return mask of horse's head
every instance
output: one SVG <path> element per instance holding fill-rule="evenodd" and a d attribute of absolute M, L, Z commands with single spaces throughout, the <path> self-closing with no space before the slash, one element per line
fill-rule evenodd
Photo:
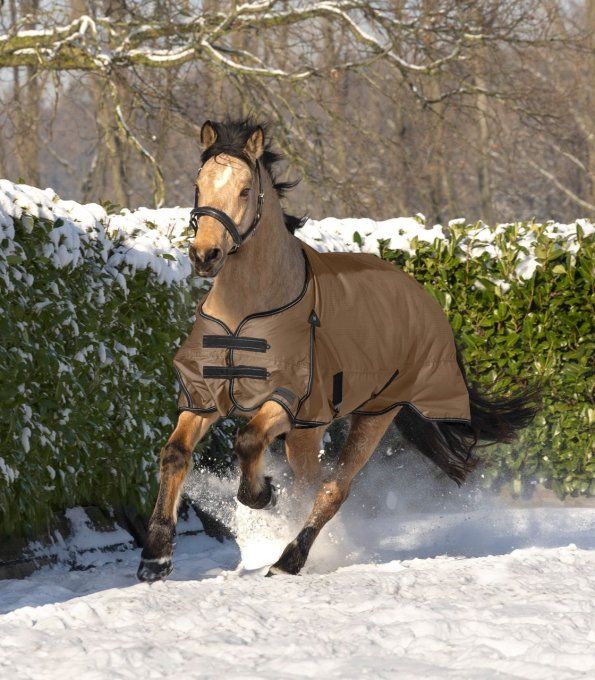
<path fill-rule="evenodd" d="M 204 277 L 214 277 L 223 267 L 229 254 L 234 253 L 251 230 L 256 227 L 262 202 L 257 196 L 264 190 L 260 185 L 262 181 L 261 171 L 257 162 L 265 150 L 264 131 L 258 126 L 247 139 L 241 153 L 226 153 L 224 140 L 215 148 L 218 139 L 217 124 L 206 121 L 201 130 L 201 141 L 204 149 L 202 166 L 196 178 L 196 201 L 191 222 L 197 230 L 190 247 L 189 255 L 197 274 Z"/>

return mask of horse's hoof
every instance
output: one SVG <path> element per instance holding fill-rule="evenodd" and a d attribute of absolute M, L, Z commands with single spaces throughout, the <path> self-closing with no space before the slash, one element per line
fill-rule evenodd
<path fill-rule="evenodd" d="M 276 490 L 271 481 L 271 476 L 265 476 L 265 484 L 261 492 L 256 497 L 252 496 L 243 482 L 240 483 L 240 487 L 237 496 L 238 501 L 247 506 L 253 509 L 263 509 L 276 506 L 277 498 Z"/>
<path fill-rule="evenodd" d="M 173 570 L 172 558 L 171 557 L 153 558 L 142 558 L 137 573 L 137 577 L 139 581 L 151 583 L 160 580 L 164 580 Z"/>
<path fill-rule="evenodd" d="M 315 530 L 311 527 L 307 527 L 300 532 L 297 538 L 287 545 L 278 561 L 270 567 L 267 576 L 272 576 L 277 574 L 296 575 L 299 573 L 306 563 L 310 547 L 315 537 Z"/>
<path fill-rule="evenodd" d="M 286 575 L 284 576 L 292 575 L 296 575 L 291 573 L 276 565 L 272 565 L 269 569 L 265 576 L 266 577 L 272 577 L 278 575 Z"/>

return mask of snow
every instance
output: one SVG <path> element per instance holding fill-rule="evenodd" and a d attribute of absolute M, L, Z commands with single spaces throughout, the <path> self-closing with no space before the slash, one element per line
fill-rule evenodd
<path fill-rule="evenodd" d="M 219 571 L 208 563 L 221 557 L 211 541 L 193 571 L 193 577 L 150 585 L 132 584 L 131 562 L 118 566 L 128 571 L 127 578 L 117 576 L 113 567 L 104 571 L 91 589 L 87 573 L 72 574 L 52 584 L 38 582 L 13 593 L 13 611 L 1 617 L 3 655 L 0 665 L 7 677 L 136 678 L 141 672 L 148 677 L 353 678 L 358 677 L 399 678 L 579 678 L 595 672 L 592 625 L 593 607 L 585 596 L 593 592 L 587 571 L 595 566 L 594 554 L 571 547 L 546 550 L 522 550 L 503 557 L 394 561 L 386 564 L 348 567 L 329 575 L 271 579 Z M 31 607 L 38 597 L 51 603 Z"/>
<path fill-rule="evenodd" d="M 449 240 L 449 231 L 439 224 L 432 226 L 426 225 L 424 216 L 420 214 L 415 217 L 400 217 L 378 222 L 365 218 L 356 219 L 352 218 L 342 219 L 330 217 L 318 221 L 309 220 L 299 233 L 300 238 L 313 247 L 323 251 L 360 251 L 378 254 L 378 241 L 385 241 L 390 248 L 414 255 L 416 242 L 433 243 L 436 239 L 440 241 Z M 516 263 L 515 272 L 520 279 L 530 279 L 539 263 L 535 250 L 538 231 L 543 229 L 543 233 L 564 251 L 575 254 L 579 248 L 578 230 L 582 231 L 583 236 L 589 236 L 595 233 L 595 225 L 587 220 L 579 219 L 570 225 L 553 222 L 545 224 L 518 224 L 517 244 L 525 249 L 526 255 Z M 475 258 L 486 252 L 496 259 L 501 252 L 496 240 L 509 225 L 502 224 L 491 227 L 481 223 L 465 229 L 466 236 L 461 245 L 464 251 Z M 449 221 L 448 229 L 464 226 L 466 220 L 458 219 Z M 353 240 L 356 231 L 362 240 L 361 246 Z"/>
<path fill-rule="evenodd" d="M 43 253 L 58 269 L 81 264 L 91 246 L 99 253 L 105 263 L 105 271 L 113 276 L 125 291 L 127 287 L 122 271 L 129 275 L 140 269 L 151 269 L 159 282 L 169 285 L 183 281 L 190 275 L 191 269 L 186 250 L 188 218 L 189 209 L 172 209 L 152 210 L 141 208 L 135 211 L 122 210 L 119 215 L 108 215 L 104 208 L 96 204 L 81 205 L 73 201 L 61 200 L 52 189 L 42 190 L 22 184 L 15 184 L 7 180 L 0 180 L 0 239 L 5 256 L 14 253 L 18 247 L 14 240 L 14 220 L 23 218 L 26 231 L 35 229 L 30 216 L 54 222 L 54 227 L 48 232 L 49 242 L 44 245 Z"/>
<path fill-rule="evenodd" d="M 0 457 L 0 471 L 3 475 L 5 479 L 9 484 L 13 482 L 17 479 L 19 475 L 19 471 L 12 468 L 5 462 L 4 458 Z"/>
<path fill-rule="evenodd" d="M 44 568 L 23 581 L 0 581 L 0 677 L 33 678 L 241 677 L 246 678 L 527 678 L 560 680 L 595 676 L 595 507 L 511 507 L 476 490 L 456 491 L 429 475 L 417 481 L 395 456 L 367 467 L 342 512 L 320 536 L 302 576 L 263 578 L 266 569 L 293 531 L 307 504 L 291 501 L 280 464 L 274 466 L 280 490 L 280 504 L 272 511 L 253 511 L 235 505 L 233 495 L 238 479 L 218 480 L 206 474 L 194 474 L 186 489 L 212 512 L 231 520 L 238 538 L 220 543 L 204 534 L 178 536 L 174 571 L 169 580 L 150 585 L 135 581 L 139 550 L 125 545 L 112 554 L 91 549 L 114 540 L 86 529 L 82 509 L 70 510 L 70 518 L 80 531 L 70 542 L 87 550 L 72 571 L 66 563 Z M 61 547 L 72 558 L 72 544 Z"/>
<path fill-rule="evenodd" d="M 132 545 L 131 537 L 127 532 L 120 528 L 115 531 L 105 532 L 96 531 L 89 523 L 85 511 L 81 508 L 71 508 L 66 511 L 66 517 L 74 531 L 73 538 L 63 544 L 65 549 L 70 551 L 74 551 L 78 554 L 87 550 L 97 550 L 119 544 L 127 545 Z M 91 560 L 91 564 L 95 563 Z"/>

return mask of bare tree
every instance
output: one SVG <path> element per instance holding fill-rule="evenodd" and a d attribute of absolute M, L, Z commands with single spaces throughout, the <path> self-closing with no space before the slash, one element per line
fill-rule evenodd
<path fill-rule="evenodd" d="M 33 184 L 38 184 L 40 179 L 39 168 L 39 116 L 40 94 L 40 73 L 33 65 L 29 65 L 24 69 L 13 68 L 14 116 L 16 147 L 20 176 Z M 39 0 L 23 0 L 21 7 L 24 16 L 22 25 L 25 31 L 32 32 L 36 28 L 35 19 L 39 10 Z M 11 18 L 16 19 L 17 13 L 15 0 L 10 0 L 10 6 Z"/>
<path fill-rule="evenodd" d="M 70 0 L 63 6 L 11 0 L 10 13 L 0 15 L 0 68 L 13 73 L 13 84 L 0 93 L 2 171 L 37 183 L 58 177 L 56 188 L 88 201 L 106 197 L 126 206 L 152 201 L 188 203 L 191 178 L 197 165 L 199 125 L 204 118 L 260 113 L 273 119 L 278 143 L 305 180 L 291 198 L 296 210 L 313 214 L 365 214 L 381 218 L 399 213 L 424 211 L 431 219 L 444 220 L 463 215 L 488 221 L 536 215 L 559 217 L 593 209 L 595 142 L 592 114 L 595 40 L 584 28 L 595 17 L 594 0 L 573 8 L 550 0 L 417 0 L 411 3 L 400 0 L 246 0 L 150 0 Z M 22 174 L 12 159 L 17 148 L 29 167 Z M 578 85 L 569 97 L 568 77 Z M 66 138 L 54 133 L 68 129 Z"/>

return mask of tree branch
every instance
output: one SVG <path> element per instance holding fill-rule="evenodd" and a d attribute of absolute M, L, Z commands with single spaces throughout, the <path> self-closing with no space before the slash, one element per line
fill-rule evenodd
<path fill-rule="evenodd" d="M 550 180 L 554 185 L 574 202 L 581 207 L 593 212 L 595 215 L 595 205 L 592 204 L 582 199 L 569 189 L 562 184 L 554 175 L 540 166 L 531 159 L 527 159 L 528 163 L 543 176 Z"/>

